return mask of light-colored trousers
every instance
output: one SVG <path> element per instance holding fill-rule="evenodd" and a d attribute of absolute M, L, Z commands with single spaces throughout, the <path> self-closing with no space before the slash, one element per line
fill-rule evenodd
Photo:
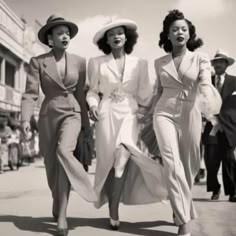
<path fill-rule="evenodd" d="M 154 115 L 153 120 L 154 128 L 163 161 L 164 167 L 164 173 L 166 181 L 168 193 L 170 201 L 173 211 L 177 225 L 180 225 L 188 222 L 192 219 L 196 218 L 197 216 L 195 209 L 193 205 L 191 190 L 193 182 L 194 175 L 198 168 L 198 161 L 200 164 L 200 160 L 198 160 L 198 153 L 200 138 L 198 132 L 195 130 L 191 130 L 187 123 L 185 124 L 185 128 L 180 127 L 178 123 L 173 121 L 172 119 L 165 116 L 159 115 Z"/>

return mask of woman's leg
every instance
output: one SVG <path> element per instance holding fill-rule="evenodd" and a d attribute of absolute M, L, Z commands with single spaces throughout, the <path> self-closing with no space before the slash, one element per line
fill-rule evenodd
<path fill-rule="evenodd" d="M 120 146 L 116 151 L 114 155 L 115 155 L 114 169 L 114 175 L 111 185 L 112 183 L 112 188 L 110 192 L 111 196 L 110 197 L 110 205 L 109 203 L 110 217 L 114 220 L 119 220 L 119 214 L 118 212 L 120 200 L 125 180 L 126 174 L 126 168 L 128 160 L 130 156 L 130 152 L 122 145 L 120 145 Z"/>
<path fill-rule="evenodd" d="M 66 212 L 69 198 L 70 188 L 70 183 L 66 174 L 62 166 L 60 164 L 59 166 L 59 171 L 58 184 L 59 200 L 58 204 L 59 208 L 58 217 L 58 228 L 63 229 L 67 228 L 66 216 Z"/>
<path fill-rule="evenodd" d="M 76 117 L 70 117 L 65 120 L 61 126 L 58 135 L 58 142 L 56 151 L 57 157 L 59 161 L 58 168 L 58 216 L 57 225 L 58 229 L 67 229 L 67 223 L 66 219 L 70 188 L 71 184 L 70 185 L 69 175 L 73 175 L 73 182 L 76 181 L 76 171 L 72 167 L 76 165 L 78 161 L 76 159 L 73 155 L 74 150 L 76 146 L 77 140 L 80 130 L 80 119 Z M 82 164 L 78 164 L 82 167 L 80 168 L 83 169 Z"/>
<path fill-rule="evenodd" d="M 189 226 L 188 222 L 190 222 L 191 218 L 192 198 L 191 191 L 188 184 L 185 174 L 184 168 L 180 156 L 181 155 L 179 145 L 179 132 L 178 128 L 175 123 L 171 120 L 165 117 L 158 116 L 154 116 L 154 126 L 155 132 L 163 160 L 164 168 L 164 172 L 169 196 L 171 205 L 175 216 L 176 223 L 179 227 L 179 234 L 181 234 L 189 232 Z"/>

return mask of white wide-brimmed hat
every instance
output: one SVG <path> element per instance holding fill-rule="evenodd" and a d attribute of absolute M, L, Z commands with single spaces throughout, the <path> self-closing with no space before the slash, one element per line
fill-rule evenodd
<path fill-rule="evenodd" d="M 218 49 L 214 57 L 214 58 L 211 60 L 213 64 L 215 60 L 223 59 L 227 61 L 229 66 L 233 64 L 235 60 L 231 57 L 230 58 L 228 52 L 222 49 Z"/>
<path fill-rule="evenodd" d="M 122 26 L 123 26 L 129 29 L 135 30 L 137 29 L 137 25 L 134 21 L 127 19 L 121 19 L 115 18 L 117 19 L 111 19 L 102 26 L 96 33 L 93 39 L 94 44 L 98 44 L 97 43 L 100 39 L 104 37 L 105 33 L 109 30 L 115 27 Z"/>
<path fill-rule="evenodd" d="M 51 15 L 47 20 L 46 24 L 39 30 L 38 35 L 39 40 L 44 44 L 48 45 L 48 41 L 47 36 L 48 32 L 53 28 L 59 25 L 67 25 L 70 30 L 70 38 L 72 38 L 77 34 L 78 30 L 78 28 L 76 24 L 72 22 L 65 20 L 65 18 L 61 16 L 54 14 L 55 15 Z"/>

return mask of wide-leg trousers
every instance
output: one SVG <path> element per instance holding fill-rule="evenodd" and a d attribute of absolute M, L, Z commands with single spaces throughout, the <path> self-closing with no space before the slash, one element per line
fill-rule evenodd
<path fill-rule="evenodd" d="M 45 165 L 48 183 L 50 190 L 51 190 L 54 201 L 58 202 L 58 186 L 59 164 L 63 167 L 73 189 L 82 197 L 86 200 L 92 202 L 96 201 L 97 197 L 93 189 L 93 187 L 83 167 L 79 161 L 74 157 L 73 153 L 75 149 L 77 141 L 81 128 L 81 120 L 80 113 L 72 112 L 68 114 L 60 113 L 55 114 L 42 117 L 40 117 L 39 124 L 39 140 L 40 150 L 44 158 Z"/>
<path fill-rule="evenodd" d="M 191 189 L 195 175 L 200 165 L 200 152 L 199 148 L 200 140 L 200 134 L 199 134 L 190 128 L 196 129 L 199 127 L 191 127 L 192 123 L 191 120 L 187 121 L 184 127 L 170 118 L 162 115 L 154 115 L 153 119 L 154 128 L 163 161 L 165 178 L 169 197 L 177 225 L 184 224 L 197 217 L 192 198 Z"/>

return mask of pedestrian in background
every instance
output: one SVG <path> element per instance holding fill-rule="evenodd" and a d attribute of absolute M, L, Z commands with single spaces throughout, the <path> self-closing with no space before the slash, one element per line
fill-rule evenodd
<path fill-rule="evenodd" d="M 68 226 L 66 218 L 66 213 L 71 185 L 86 201 L 95 201 L 96 197 L 91 184 L 83 167 L 76 159 L 73 154 L 81 128 L 85 128 L 89 125 L 85 97 L 83 89 L 85 83 L 86 69 L 85 59 L 76 55 L 70 54 L 66 51 L 72 38 L 78 33 L 78 26 L 72 22 L 66 20 L 62 17 L 57 15 L 53 15 L 48 18 L 47 23 L 38 31 L 38 37 L 41 42 L 52 49 L 47 53 L 32 58 L 30 62 L 26 85 L 25 93 L 22 98 L 22 129 L 26 136 L 30 128 L 30 119 L 33 113 L 34 102 L 38 99 L 40 85 L 45 97 L 40 110 L 38 127 L 39 129 L 39 141 L 40 151 L 44 159 L 49 187 L 52 193 L 53 201 L 52 213 L 57 223 L 57 227 L 58 235 L 68 235 Z"/>
<path fill-rule="evenodd" d="M 204 154 L 207 172 L 207 191 L 212 193 L 211 200 L 218 200 L 221 192 L 221 186 L 218 180 L 218 174 L 221 162 L 222 164 L 222 173 L 225 195 L 229 196 L 229 201 L 236 202 L 236 167 L 234 150 L 235 146 L 230 144 L 234 141 L 234 136 L 230 136 L 235 128 L 235 119 L 230 120 L 229 118 L 225 119 L 225 116 L 230 116 L 235 113 L 235 108 L 232 104 L 231 100 L 233 101 L 236 94 L 236 76 L 229 75 L 225 70 L 234 63 L 234 59 L 223 49 L 218 49 L 212 61 L 212 65 L 215 71 L 215 74 L 212 78 L 212 83 L 218 90 L 221 95 L 223 103 L 222 102 L 223 112 L 218 116 L 212 116 L 207 123 L 203 135 L 203 140 L 205 147 L 205 156 Z M 220 117 L 224 117 L 221 120 Z M 228 123 L 225 123 L 226 119 Z"/>
<path fill-rule="evenodd" d="M 2 112 L 0 114 L 0 174 L 3 173 L 5 164 L 6 165 L 8 165 L 8 159 L 9 155 L 8 150 L 8 140 L 10 139 L 12 132 L 11 128 L 8 125 L 8 116 L 6 113 Z"/>

